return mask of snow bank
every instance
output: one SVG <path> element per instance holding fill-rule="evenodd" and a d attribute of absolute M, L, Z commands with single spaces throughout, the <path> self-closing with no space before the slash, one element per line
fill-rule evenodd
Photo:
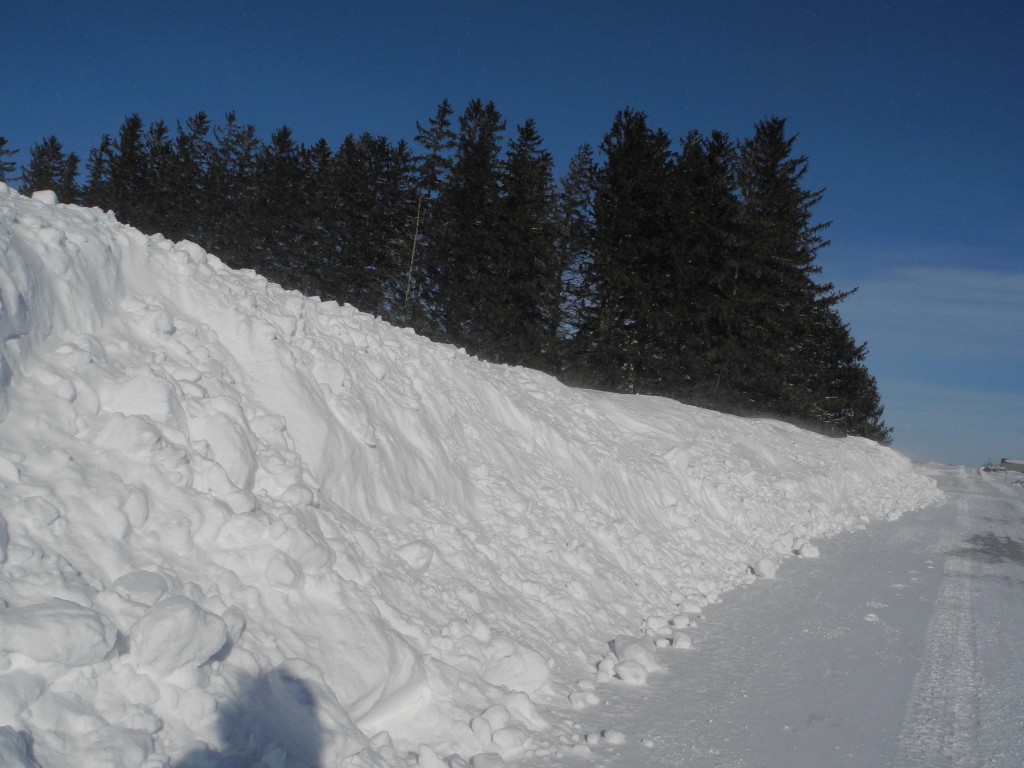
<path fill-rule="evenodd" d="M 573 390 L 531 370 L 490 365 L 346 307 L 285 291 L 250 272 L 231 270 L 193 244 L 145 236 L 97 210 L 55 205 L 52 196 L 29 200 L 0 184 L 0 562 L 0 758 L 15 765 L 76 766 L 389 765 L 491 765 L 568 745 L 570 708 L 596 703 L 595 680 L 644 681 L 666 646 L 688 647 L 685 629 L 707 603 L 796 552 L 817 553 L 810 541 L 930 502 L 938 493 L 902 456 L 862 439 L 830 440 L 774 421 L 733 418 L 663 400 Z"/>

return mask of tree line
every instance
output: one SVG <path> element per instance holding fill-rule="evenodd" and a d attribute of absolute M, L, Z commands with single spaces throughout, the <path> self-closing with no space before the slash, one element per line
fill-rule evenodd
<path fill-rule="evenodd" d="M 335 150 L 324 138 L 309 146 L 297 143 L 286 126 L 264 140 L 231 112 L 217 125 L 202 111 L 174 128 L 131 115 L 90 152 L 80 184 L 79 159 L 52 136 L 33 147 L 20 175 L 22 193 L 52 188 L 61 200 L 113 210 L 120 220 L 145 231 L 196 242 L 234 267 L 250 268 L 287 287 L 346 303 L 491 361 L 533 367 L 573 384 L 619 392 L 655 394 L 734 413 L 770 415 L 839 435 L 853 434 L 890 442 L 875 381 L 865 366 L 866 346 L 856 342 L 836 307 L 848 294 L 821 280 L 816 254 L 828 244 L 813 211 L 824 193 L 804 187 L 808 158 L 796 154 L 784 118 L 764 118 L 746 140 L 693 131 L 676 143 L 640 111 L 619 111 L 598 149 L 582 145 L 560 179 L 533 119 L 509 131 L 495 104 L 473 99 L 459 115 L 446 100 L 417 130 L 414 145 L 367 134 L 346 136 Z M 14 179 L 14 153 L 0 136 L 0 179 Z"/>

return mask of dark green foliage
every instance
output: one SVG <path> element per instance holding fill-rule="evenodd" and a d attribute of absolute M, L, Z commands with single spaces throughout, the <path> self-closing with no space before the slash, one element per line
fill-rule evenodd
<path fill-rule="evenodd" d="M 721 132 L 688 134 L 675 152 L 668 134 L 649 126 L 645 113 L 626 109 L 617 115 L 596 156 L 586 145 L 572 158 L 559 185 L 553 181 L 553 162 L 532 119 L 520 125 L 506 147 L 504 119 L 493 104 L 474 99 L 458 118 L 447 100 L 415 135 L 420 152 L 371 134 L 348 135 L 334 151 L 324 138 L 306 148 L 283 126 L 265 142 L 231 112 L 220 126 L 200 112 L 171 133 L 162 121 L 146 128 L 136 114 L 125 119 L 115 140 L 106 135 L 89 156 L 85 189 L 76 189 L 77 160 L 52 137 L 34 147 L 22 189 L 54 188 L 61 198 L 114 209 L 124 222 L 177 239 L 190 238 L 235 266 L 252 268 L 284 286 L 356 306 L 492 361 L 536 367 L 578 384 L 625 392 L 659 394 L 734 413 L 776 416 L 835 435 L 854 434 L 889 442 L 875 381 L 864 366 L 866 347 L 856 343 L 835 308 L 848 294 L 819 279 L 818 252 L 827 245 L 813 211 L 824 193 L 803 188 L 808 159 L 796 154 L 784 120 L 771 117 L 756 124 L 753 136 L 737 143 Z M 12 154 L 0 138 L 0 175 L 13 172 Z"/>
<path fill-rule="evenodd" d="M 387 317 L 399 317 L 404 310 L 409 254 L 412 248 L 416 199 L 414 158 L 404 142 L 394 145 L 387 139 L 364 134 L 358 138 L 347 136 L 329 167 L 331 194 L 335 203 L 329 207 L 331 219 L 326 229 L 331 234 L 333 246 L 326 262 L 325 285 L 332 287 L 328 294 L 369 312 Z"/>
<path fill-rule="evenodd" d="M 561 320 L 562 269 L 557 249 L 556 226 L 557 197 L 553 176 L 553 161 L 549 152 L 544 149 L 534 121 L 528 120 L 517 129 L 517 135 L 510 147 L 504 170 L 498 228 L 502 235 L 498 259 L 489 289 L 485 286 L 485 312 L 490 328 L 501 332 L 493 334 L 494 360 L 553 371 L 557 356 L 558 330 Z"/>
<path fill-rule="evenodd" d="M 586 294 L 588 271 L 593 260 L 595 231 L 594 218 L 594 198 L 596 186 L 596 169 L 591 146 L 583 145 L 572 158 L 558 190 L 556 213 L 555 250 L 560 281 L 560 293 L 554 322 L 556 334 L 560 340 L 558 351 L 560 359 L 554 363 L 552 369 L 567 378 L 582 381 L 586 355 L 586 343 L 578 331 L 587 313 L 588 304 Z"/>
<path fill-rule="evenodd" d="M 61 145 L 54 135 L 43 140 L 40 144 L 34 145 L 30 153 L 29 165 L 22 168 L 21 185 L 21 193 L 26 194 L 41 190 L 51 190 L 56 193 L 59 201 L 65 203 L 78 203 L 80 191 L 77 182 L 79 159 L 74 153 L 65 154 Z"/>
<path fill-rule="evenodd" d="M 110 209 L 111 198 L 110 167 L 112 162 L 113 148 L 113 142 L 108 134 L 104 134 L 98 147 L 91 149 L 86 166 L 87 178 L 83 193 L 83 201 L 85 205 Z"/>
<path fill-rule="evenodd" d="M 443 221 L 443 225 L 432 229 L 423 250 L 423 259 L 427 280 L 425 299 L 430 309 L 433 325 L 440 337 L 484 356 L 495 353 L 494 329 L 487 316 L 488 292 L 494 288 L 501 258 L 500 207 L 502 178 L 499 160 L 505 122 L 493 104 L 474 99 L 459 118 L 459 128 L 447 178 L 436 199 L 432 201 L 432 222 Z"/>
<path fill-rule="evenodd" d="M 164 213 L 163 232 L 167 237 L 174 239 L 190 238 L 200 242 L 210 225 L 210 214 L 207 202 L 207 171 L 212 163 L 213 147 L 209 137 L 213 126 L 205 113 L 199 112 L 178 126 L 169 163 L 166 184 L 169 191 L 162 208 Z"/>
<path fill-rule="evenodd" d="M 5 182 L 9 182 L 14 180 L 11 176 L 17 168 L 17 164 L 12 158 L 17 154 L 19 150 L 7 148 L 8 139 L 0 135 L 0 181 Z"/>
<path fill-rule="evenodd" d="M 593 258 L 584 276 L 584 309 L 578 334 L 585 366 L 595 385 L 627 392 L 662 392 L 662 376 L 669 362 L 664 360 L 666 327 L 660 322 L 666 311 L 672 271 L 671 181 L 674 162 L 667 133 L 648 128 L 644 112 L 620 111 L 600 148 L 607 159 L 595 175 Z"/>

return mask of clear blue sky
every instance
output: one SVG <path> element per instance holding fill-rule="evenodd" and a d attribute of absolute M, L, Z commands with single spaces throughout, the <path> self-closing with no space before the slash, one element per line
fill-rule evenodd
<path fill-rule="evenodd" d="M 218 120 L 231 109 L 265 136 L 285 123 L 306 144 L 324 136 L 335 146 L 350 131 L 407 139 L 445 97 L 460 111 L 471 97 L 493 100 L 512 126 L 532 117 L 562 167 L 581 143 L 598 144 L 619 108 L 644 109 L 652 123 L 680 139 L 691 129 L 748 137 L 756 121 L 771 114 L 786 117 L 800 152 L 810 158 L 809 186 L 827 189 L 819 218 L 833 221 L 830 247 L 819 256 L 825 279 L 860 291 L 841 307 L 857 338 L 869 344 L 868 368 L 877 376 L 897 448 L 913 458 L 972 464 L 1024 453 L 1024 12 L 1018 0 L 849 2 L 532 1 L 304 2 L 181 0 L 176 3 L 41 1 L 7 4 L 0 27 L 0 131 L 26 160 L 30 146 L 51 134 L 82 157 L 131 112 L 173 124 L 202 109 Z"/>

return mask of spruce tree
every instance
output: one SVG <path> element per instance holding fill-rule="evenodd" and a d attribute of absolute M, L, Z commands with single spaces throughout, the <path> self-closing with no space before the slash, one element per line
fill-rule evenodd
<path fill-rule="evenodd" d="M 145 167 L 144 178 L 137 203 L 136 210 L 137 225 L 142 231 L 168 233 L 172 221 L 170 201 L 174 193 L 174 148 L 168 127 L 162 119 L 150 125 L 143 135 L 143 155 Z"/>
<path fill-rule="evenodd" d="M 109 160 L 109 192 L 107 204 L 121 222 L 147 229 L 149 222 L 149 212 L 156 203 L 149 197 L 148 182 L 148 159 L 146 154 L 143 124 L 138 114 L 132 114 L 123 121 L 116 139 L 110 147 Z"/>
<path fill-rule="evenodd" d="M 439 104 L 434 117 L 430 118 L 426 127 L 417 122 L 416 142 L 426 151 L 417 158 L 417 189 L 416 208 L 412 222 L 413 235 L 409 245 L 402 313 L 403 320 L 421 332 L 441 338 L 441 330 L 436 323 L 440 313 L 432 303 L 432 299 L 437 293 L 438 246 L 445 240 L 446 220 L 437 204 L 441 191 L 447 187 L 456 143 L 456 134 L 451 123 L 454 111 L 446 98 Z"/>
<path fill-rule="evenodd" d="M 41 190 L 52 190 L 57 194 L 58 200 L 64 203 L 78 203 L 79 191 L 77 180 L 79 159 L 74 153 L 66 154 L 56 136 L 50 136 L 31 148 L 29 166 L 22 168 L 21 193 L 26 194 Z"/>
<path fill-rule="evenodd" d="M 527 366 L 549 371 L 553 370 L 557 354 L 557 331 L 560 315 L 561 273 L 556 246 L 556 217 L 557 201 L 552 156 L 544 148 L 533 119 L 517 127 L 517 134 L 510 146 L 504 166 L 499 215 L 501 240 L 498 258 L 490 275 L 491 284 L 484 287 L 484 309 L 495 361 Z"/>
<path fill-rule="evenodd" d="M 86 167 L 87 173 L 86 184 L 82 194 L 85 205 L 110 210 L 113 206 L 113 189 L 111 179 L 111 166 L 114 152 L 113 141 L 108 134 L 104 134 L 101 138 L 100 144 L 91 150 L 89 156 Z"/>
<path fill-rule="evenodd" d="M 186 120 L 184 125 L 178 124 L 168 164 L 166 183 L 167 195 L 165 202 L 165 235 L 173 239 L 190 239 L 200 243 L 205 241 L 214 223 L 204 204 L 204 196 L 213 149 L 210 139 L 211 123 L 205 112 L 199 112 Z"/>
<path fill-rule="evenodd" d="M 670 362 L 664 355 L 667 344 L 661 317 L 666 308 L 672 271 L 671 176 L 673 161 L 668 135 L 648 127 L 645 113 L 626 110 L 619 113 L 600 147 L 606 159 L 598 174 L 594 211 L 595 223 L 594 256 L 586 277 L 587 307 L 580 328 L 580 341 L 585 346 L 586 363 L 598 386 L 626 392 L 659 391 L 663 388 L 662 376 Z"/>
<path fill-rule="evenodd" d="M 754 136 L 740 146 L 737 176 L 743 200 L 744 235 L 751 261 L 752 285 L 747 288 L 750 318 L 743 331 L 749 349 L 747 377 L 752 400 L 772 414 L 811 420 L 841 434 L 860 434 L 886 441 L 890 432 L 881 419 L 882 411 L 875 383 L 863 366 L 866 348 L 856 344 L 835 308 L 850 292 L 840 292 L 830 283 L 819 283 L 814 279 L 822 270 L 815 260 L 818 251 L 828 244 L 821 235 L 828 223 L 814 222 L 814 209 L 824 192 L 804 190 L 802 182 L 807 170 L 807 157 L 793 155 L 794 137 L 786 137 L 784 119 L 771 117 L 757 124 Z"/>
<path fill-rule="evenodd" d="M 245 212 L 252 217 L 250 221 L 252 250 L 248 255 L 260 272 L 270 279 L 288 287 L 293 287 L 301 283 L 301 276 L 307 267 L 303 243 L 313 225 L 307 198 L 307 184 L 308 172 L 303 163 L 305 150 L 294 142 L 290 128 L 283 126 L 272 134 L 269 143 L 260 146 L 252 168 L 252 195 Z"/>
<path fill-rule="evenodd" d="M 495 353 L 493 333 L 487 311 L 488 291 L 493 289 L 500 256 L 500 203 L 502 176 L 500 157 L 502 135 L 505 124 L 494 103 L 476 100 L 471 101 L 459 119 L 459 128 L 451 169 L 446 182 L 432 206 L 436 217 L 443 221 L 443 230 L 432 233 L 427 267 L 429 278 L 429 302 L 435 326 L 444 340 L 466 346 L 471 352 L 487 357 Z"/>
<path fill-rule="evenodd" d="M 558 194 L 556 248 L 561 281 L 561 292 L 555 328 L 560 340 L 560 349 L 557 370 L 570 381 L 587 379 L 581 375 L 585 350 L 581 349 L 579 331 L 587 305 L 585 280 L 593 260 L 594 236 L 594 199 L 596 188 L 596 169 L 591 146 L 584 144 L 570 160 L 567 171 L 560 181 Z"/>
<path fill-rule="evenodd" d="M 806 191 L 801 184 L 807 169 L 807 158 L 793 155 L 794 138 L 785 136 L 785 119 L 769 118 L 758 123 L 753 137 L 740 144 L 737 177 L 743 201 L 743 221 L 749 265 L 749 284 L 744 287 L 749 314 L 742 332 L 748 349 L 746 370 L 742 373 L 755 403 L 779 415 L 806 416 L 808 373 L 805 369 L 817 306 L 832 306 L 843 298 L 830 284 L 817 284 L 814 279 L 821 269 L 814 261 L 818 250 L 827 244 L 821 234 L 829 223 L 814 223 L 813 212 L 824 191 Z"/>
<path fill-rule="evenodd" d="M 404 309 L 409 250 L 412 244 L 416 198 L 414 158 L 404 141 L 394 145 L 386 138 L 364 134 L 360 137 L 348 136 L 339 148 L 334 165 L 334 188 L 337 200 L 333 229 L 336 238 L 337 248 L 328 279 L 342 299 L 365 311 L 391 319 L 406 320 Z"/>
<path fill-rule="evenodd" d="M 225 124 L 213 128 L 214 139 L 203 191 L 202 207 L 210 226 L 200 243 L 205 249 L 218 254 L 233 266 L 246 265 L 247 254 L 256 248 L 258 240 L 252 228 L 255 193 L 255 167 L 261 145 L 253 125 L 240 123 L 235 113 L 231 112 L 226 115 Z"/>
<path fill-rule="evenodd" d="M 17 154 L 19 150 L 8 149 L 7 146 L 8 141 L 6 137 L 0 136 L 0 182 L 8 183 L 15 180 L 12 176 L 18 165 L 12 158 Z"/>
<path fill-rule="evenodd" d="M 745 281 L 746 255 L 743 246 L 741 212 L 734 176 L 735 146 L 725 133 L 714 131 L 707 139 L 694 131 L 684 141 L 674 174 L 673 202 L 677 241 L 675 268 L 671 284 L 675 290 L 670 318 L 671 334 L 675 341 L 672 389 L 675 395 L 705 406 L 726 407 L 738 399 L 736 377 L 738 364 L 747 353 L 740 331 L 747 315 L 746 296 L 739 288 Z"/>

